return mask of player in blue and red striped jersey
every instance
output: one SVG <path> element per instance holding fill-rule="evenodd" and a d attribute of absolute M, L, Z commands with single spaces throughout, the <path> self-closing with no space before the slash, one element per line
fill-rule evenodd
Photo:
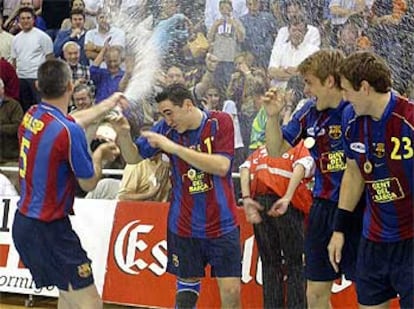
<path fill-rule="evenodd" d="M 172 191 L 171 203 L 168 218 L 168 261 L 167 270 L 177 276 L 176 308 L 195 308 L 200 288 L 200 278 L 205 276 L 205 266 L 210 263 L 213 276 L 218 278 L 222 307 L 235 308 L 240 307 L 241 252 L 235 200 L 231 175 L 231 166 L 234 154 L 234 132 L 232 118 L 227 113 L 212 111 L 205 112 L 196 107 L 190 92 L 183 86 L 176 84 L 168 87 L 156 96 L 159 112 L 164 118 L 149 131 L 144 132 L 134 143 L 129 136 L 129 126 L 124 118 L 114 119 L 114 126 L 118 132 L 122 154 L 128 163 L 137 163 L 139 156 L 150 157 L 161 150 L 170 156 Z"/>
<path fill-rule="evenodd" d="M 305 237 L 305 253 L 306 265 L 305 270 L 307 281 L 307 299 L 309 308 L 329 308 L 329 301 L 331 289 L 334 280 L 341 276 L 330 264 L 327 247 L 333 231 L 333 219 L 336 212 L 339 195 L 338 189 L 345 169 L 345 156 L 341 138 L 341 132 L 342 112 L 349 103 L 342 100 L 339 75 L 335 72 L 344 59 L 342 52 L 335 50 L 321 50 L 308 57 L 298 66 L 298 70 L 305 79 L 305 91 L 311 94 L 315 98 L 310 100 L 294 115 L 289 123 L 281 128 L 280 123 L 280 112 L 285 103 L 283 98 L 276 89 L 267 92 L 264 104 L 268 117 L 266 129 L 266 144 L 270 156 L 280 156 L 290 147 L 296 145 L 303 139 L 305 145 L 309 150 L 316 163 L 315 184 L 313 195 L 313 203 L 310 210 L 308 226 Z M 360 219 L 356 214 L 355 219 L 354 230 L 350 232 L 346 249 L 348 253 L 340 266 L 341 270 L 349 279 L 353 279 L 356 255 L 352 253 L 357 245 L 360 234 Z"/>
<path fill-rule="evenodd" d="M 364 193 L 367 207 L 364 213 L 362 237 L 357 260 L 357 287 L 358 301 L 363 307 L 388 308 L 390 299 L 399 295 L 401 308 L 414 308 L 414 248 L 413 244 L 414 228 L 413 178 L 414 166 L 414 104 L 392 92 L 391 73 L 386 63 L 377 55 L 367 52 L 358 52 L 347 57 L 340 69 L 344 97 L 353 104 L 345 109 L 343 120 L 343 133 L 347 166 L 341 185 L 339 207 L 335 228 L 329 248 L 331 262 L 335 268 L 345 253 L 341 253 L 345 233 L 349 223 L 348 219 L 361 195 Z"/>
<path fill-rule="evenodd" d="M 81 125 L 85 126 L 96 118 L 102 116 L 121 100 L 121 95 L 117 94 L 92 109 L 79 113 L 76 120 L 67 114 L 73 86 L 70 69 L 65 62 L 57 60 L 48 60 L 38 68 L 38 87 L 43 101 L 28 110 L 19 128 L 20 157 L 19 162 L 19 175 L 21 194 L 14 220 L 12 234 L 15 246 L 25 266 L 29 269 L 38 288 L 54 285 L 59 288 L 59 297 L 58 306 L 64 308 L 102 308 L 102 303 L 95 286 L 89 259 L 81 246 L 79 238 L 73 230 L 68 216 L 72 211 L 76 181 L 86 191 L 91 190 L 96 186 L 101 174 L 101 165 L 103 160 L 112 160 L 119 154 L 119 150 L 114 143 L 102 144 L 90 157 L 84 131 Z"/>

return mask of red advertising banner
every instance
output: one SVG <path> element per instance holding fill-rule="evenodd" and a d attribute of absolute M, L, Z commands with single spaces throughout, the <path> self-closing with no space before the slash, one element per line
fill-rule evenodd
<path fill-rule="evenodd" d="M 143 202 L 138 203 L 130 202 L 119 202 L 115 216 L 109 248 L 106 277 L 103 294 L 103 299 L 108 302 L 155 307 L 173 307 L 175 295 L 175 277 L 165 272 L 167 260 L 166 225 L 168 209 L 168 204 L 164 203 Z M 243 254 L 242 290 L 241 295 L 243 308 L 262 308 L 260 264 L 254 239 L 252 226 L 245 221 L 243 210 L 240 209 L 239 214 L 241 225 L 241 238 Z M 332 302 L 333 308 L 357 308 L 356 296 L 354 288 L 351 282 L 344 280 L 334 285 L 333 290 Z M 218 289 L 215 281 L 209 277 L 203 279 L 198 308 L 219 308 L 220 304 Z"/>

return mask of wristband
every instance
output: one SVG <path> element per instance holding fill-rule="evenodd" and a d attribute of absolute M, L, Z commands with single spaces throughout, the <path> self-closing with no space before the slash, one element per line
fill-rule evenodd
<path fill-rule="evenodd" d="M 349 229 L 351 224 L 352 224 L 353 212 L 344 209 L 338 208 L 335 216 L 334 223 L 334 231 L 336 231 L 344 233 Z"/>

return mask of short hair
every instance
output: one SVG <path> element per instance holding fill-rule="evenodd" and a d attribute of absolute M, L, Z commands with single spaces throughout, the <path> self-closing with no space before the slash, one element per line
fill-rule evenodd
<path fill-rule="evenodd" d="M 360 89 L 362 81 L 367 81 L 370 86 L 374 88 L 376 92 L 382 93 L 386 93 L 390 91 L 392 87 L 392 78 L 390 69 L 383 58 L 371 52 L 364 51 L 360 52 L 356 52 L 346 57 L 339 69 L 340 75 L 347 79 L 350 83 L 356 92 Z"/>
<path fill-rule="evenodd" d="M 232 5 L 232 1 L 230 0 L 220 0 L 219 3 L 219 7 L 223 4 L 229 4 L 232 8 L 233 6 Z"/>
<path fill-rule="evenodd" d="M 52 59 L 46 61 L 42 64 L 40 66 L 37 73 L 38 81 L 38 86 L 41 97 L 47 99 L 56 99 L 62 96 L 66 92 L 68 84 L 72 79 L 72 74 L 70 69 L 67 63 L 61 60 L 56 59 Z"/>
<path fill-rule="evenodd" d="M 62 51 L 65 51 L 67 47 L 71 46 L 75 46 L 80 52 L 81 47 L 80 46 L 77 42 L 73 41 L 69 41 L 65 43 L 62 48 Z"/>
<path fill-rule="evenodd" d="M 85 20 L 85 11 L 82 9 L 72 9 L 69 16 L 71 21 L 73 15 L 82 15 Z"/>
<path fill-rule="evenodd" d="M 24 7 L 20 8 L 18 12 L 18 16 L 19 16 L 23 13 L 30 13 L 34 19 L 35 15 L 36 17 L 34 8 L 28 7 Z"/>
<path fill-rule="evenodd" d="M 90 98 L 94 97 L 93 96 L 92 91 L 91 93 L 91 88 L 86 84 L 79 84 L 74 87 L 73 94 L 86 90 L 87 91 Z"/>
<path fill-rule="evenodd" d="M 189 99 L 194 105 L 194 100 L 190 91 L 184 86 L 180 84 L 176 83 L 166 87 L 160 92 L 155 96 L 155 100 L 158 104 L 159 103 L 166 100 L 170 100 L 175 105 L 182 107 L 183 105 L 184 100 Z"/>
<path fill-rule="evenodd" d="M 323 84 L 330 75 L 334 77 L 335 85 L 338 89 L 341 89 L 340 84 L 340 75 L 338 71 L 339 67 L 342 65 L 344 58 L 343 52 L 337 49 L 322 49 L 309 56 L 298 65 L 298 70 L 302 76 L 309 73 L 316 76 Z"/>

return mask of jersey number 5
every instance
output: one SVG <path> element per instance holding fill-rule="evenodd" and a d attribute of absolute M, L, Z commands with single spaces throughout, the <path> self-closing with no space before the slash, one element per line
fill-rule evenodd
<path fill-rule="evenodd" d="M 391 142 L 394 144 L 393 149 L 391 154 L 391 158 L 392 160 L 396 160 L 409 159 L 413 157 L 414 153 L 414 151 L 411 144 L 412 144 L 411 139 L 408 137 L 403 137 L 400 139 L 396 137 L 391 137 Z"/>
<path fill-rule="evenodd" d="M 20 177 L 24 178 L 26 174 L 27 164 L 27 151 L 30 147 L 30 141 L 24 137 L 22 137 L 21 145 L 20 150 L 20 156 L 21 162 L 19 172 Z"/>

